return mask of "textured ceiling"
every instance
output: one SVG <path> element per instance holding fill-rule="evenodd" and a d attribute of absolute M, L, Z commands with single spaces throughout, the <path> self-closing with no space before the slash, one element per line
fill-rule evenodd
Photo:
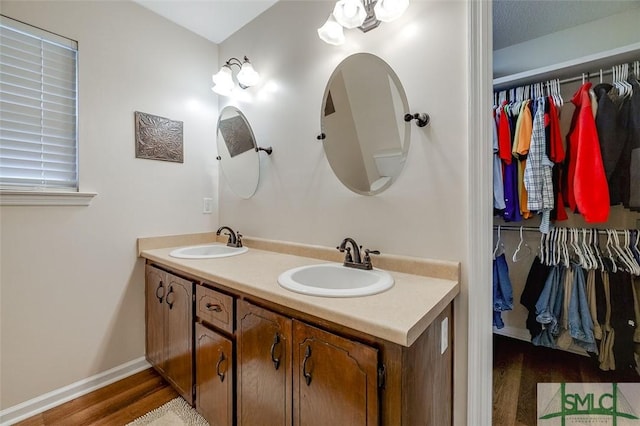
<path fill-rule="evenodd" d="M 144 7 L 207 39 L 218 44 L 276 3 L 279 0 L 132 0 Z"/>
<path fill-rule="evenodd" d="M 612 0 L 493 0 L 493 49 L 495 50 L 536 38 L 578 25 L 623 12 L 630 9 L 640 7 L 640 0 L 628 0 L 622 1 Z M 602 36 L 607 36 L 605 31 Z"/>

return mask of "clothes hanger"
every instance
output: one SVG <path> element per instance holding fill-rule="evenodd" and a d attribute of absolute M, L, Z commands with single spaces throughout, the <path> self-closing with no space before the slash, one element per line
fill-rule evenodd
<path fill-rule="evenodd" d="M 615 273 L 617 272 L 618 268 L 612 252 L 611 250 L 612 242 L 612 237 L 611 230 L 607 229 L 606 231 L 607 235 L 607 239 L 606 248 L 610 260 L 612 264 L 612 272 Z"/>
<path fill-rule="evenodd" d="M 579 244 L 579 231 L 575 228 L 571 228 L 569 231 L 571 236 L 571 240 L 570 242 L 574 252 L 577 256 L 579 265 L 585 269 L 589 269 L 590 263 L 586 256 L 583 252 Z"/>
<path fill-rule="evenodd" d="M 625 240 L 623 248 L 626 256 L 629 262 L 632 267 L 633 273 L 635 275 L 640 275 L 640 265 L 634 255 L 631 248 L 631 233 L 629 230 L 625 230 L 624 233 Z"/>
<path fill-rule="evenodd" d="M 546 238 L 548 238 L 548 232 L 547 234 L 541 233 L 539 245 L 539 255 L 540 261 L 543 265 L 545 261 L 545 253 L 546 249 L 545 244 Z"/>
<path fill-rule="evenodd" d="M 556 253 L 557 251 L 555 245 L 555 241 L 557 234 L 557 228 L 553 228 L 548 235 L 547 256 L 547 260 L 545 264 L 549 266 L 555 264 L 556 258 Z"/>
<path fill-rule="evenodd" d="M 589 269 L 597 269 L 598 263 L 594 254 L 589 244 L 587 239 L 588 231 L 585 227 L 582 230 L 582 248 L 588 259 L 589 263 Z"/>
<path fill-rule="evenodd" d="M 614 238 L 614 248 L 618 255 L 618 257 L 627 271 L 635 275 L 640 274 L 636 265 L 635 258 L 634 260 L 632 255 L 630 258 L 625 248 L 621 244 L 619 239 L 618 232 L 614 230 L 613 232 Z M 626 239 L 626 232 L 624 232 L 625 236 Z"/>
<path fill-rule="evenodd" d="M 501 225 L 498 225 L 497 235 L 497 239 L 495 247 L 493 253 L 493 257 L 494 261 L 500 254 L 504 253 L 504 245 L 501 239 Z"/>
<path fill-rule="evenodd" d="M 520 240 L 518 245 L 512 257 L 512 260 L 514 263 L 525 258 L 530 255 L 532 251 L 528 244 L 524 241 L 523 236 L 523 226 L 520 226 Z M 518 255 L 523 245 L 527 252 L 524 256 L 520 257 L 518 257 Z"/>
<path fill-rule="evenodd" d="M 605 270 L 604 261 L 603 261 L 599 245 L 599 231 L 596 229 L 592 229 L 590 230 L 591 234 L 591 242 L 593 246 L 594 250 L 596 254 L 596 258 L 598 262 L 600 270 L 604 272 Z"/>
<path fill-rule="evenodd" d="M 564 266 L 568 268 L 570 265 L 570 259 L 568 245 L 568 232 L 567 228 L 563 228 L 563 237 L 562 244 L 563 252 Z"/>

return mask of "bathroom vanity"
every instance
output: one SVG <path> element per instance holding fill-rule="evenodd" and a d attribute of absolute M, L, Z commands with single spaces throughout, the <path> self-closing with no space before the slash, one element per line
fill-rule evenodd
<path fill-rule="evenodd" d="M 316 297 L 289 291 L 278 285 L 277 278 L 283 271 L 303 265 L 342 261 L 342 256 L 335 249 L 245 238 L 249 251 L 237 256 L 214 259 L 179 259 L 169 256 L 172 248 L 216 240 L 215 234 L 199 234 L 195 236 L 139 239 L 139 255 L 146 259 L 146 292 L 147 360 L 213 425 L 435 425 L 450 425 L 452 417 L 452 324 L 452 302 L 459 291 L 459 263 L 381 255 L 374 259 L 374 266 L 391 272 L 396 282 L 391 289 L 375 295 L 350 298 Z"/>

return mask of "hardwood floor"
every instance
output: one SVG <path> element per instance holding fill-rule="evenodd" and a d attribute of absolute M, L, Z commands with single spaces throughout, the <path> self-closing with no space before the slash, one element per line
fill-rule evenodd
<path fill-rule="evenodd" d="M 537 383 L 621 382 L 638 382 L 640 378 L 637 374 L 624 374 L 615 371 L 605 372 L 599 369 L 591 358 L 567 352 L 544 347 L 537 347 L 530 343 L 502 336 L 494 335 L 493 344 L 493 426 L 536 426 L 536 401 Z"/>
<path fill-rule="evenodd" d="M 69 426 L 93 426 L 104 425 L 113 426 L 124 425 L 178 396 L 171 386 L 160 377 L 152 368 L 146 370 L 80 397 L 25 420 L 15 425 L 24 426 L 60 425 Z"/>

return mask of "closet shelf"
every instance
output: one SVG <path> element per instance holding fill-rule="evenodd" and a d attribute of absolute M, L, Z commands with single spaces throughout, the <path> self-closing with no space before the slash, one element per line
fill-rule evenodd
<path fill-rule="evenodd" d="M 594 72 L 598 69 L 605 68 L 622 63 L 640 59 L 640 42 L 613 49 L 555 64 L 506 76 L 493 79 L 493 89 L 495 91 L 551 79 L 572 77 L 583 72 Z"/>

